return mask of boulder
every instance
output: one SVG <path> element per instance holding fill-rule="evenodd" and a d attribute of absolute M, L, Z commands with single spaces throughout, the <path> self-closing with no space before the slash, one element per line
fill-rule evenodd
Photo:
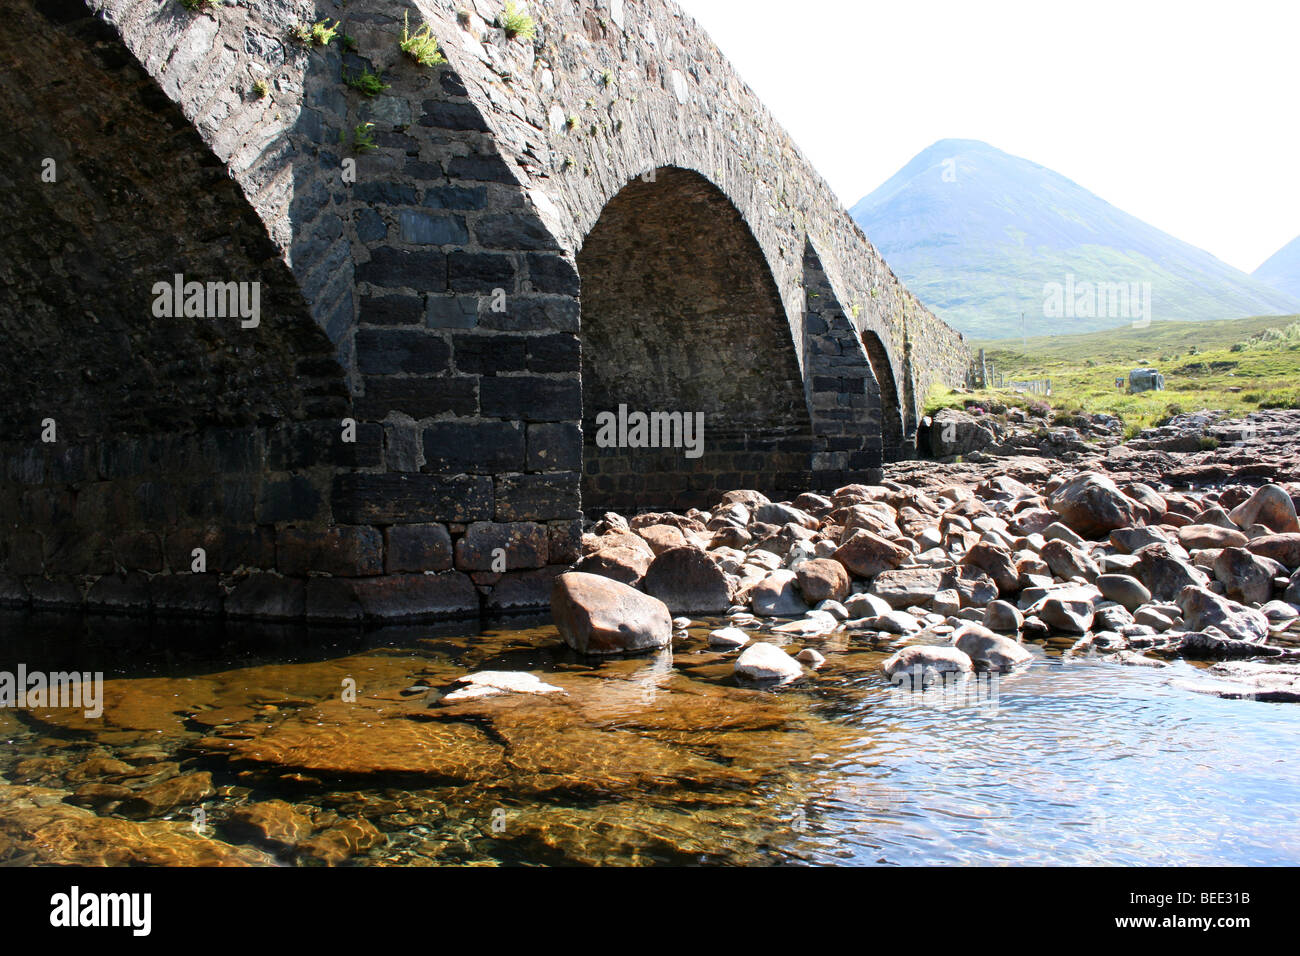
<path fill-rule="evenodd" d="M 843 603 L 849 618 L 862 618 L 878 616 L 891 610 L 891 605 L 882 598 L 876 595 L 867 593 L 850 595 Z"/>
<path fill-rule="evenodd" d="M 992 429 L 981 423 L 969 413 L 955 409 L 941 409 L 932 417 L 929 432 L 930 451 L 937 459 L 969 454 L 987 447 L 996 441 L 996 435 Z"/>
<path fill-rule="evenodd" d="M 770 502 L 759 506 L 753 510 L 752 520 L 758 523 L 782 526 L 792 523 L 810 530 L 816 530 L 820 525 L 819 519 L 806 512 L 787 504 L 774 503 Z"/>
<path fill-rule="evenodd" d="M 1092 601 L 1079 597 L 1050 595 L 1043 599 L 1037 610 L 1037 614 L 1043 621 L 1056 630 L 1068 633 L 1086 634 L 1091 628 L 1094 616 Z"/>
<path fill-rule="evenodd" d="M 649 545 L 655 556 L 659 555 L 671 549 L 682 547 L 690 543 L 685 534 L 681 529 L 672 525 L 662 524 L 656 524 L 636 529 L 636 533 Z"/>
<path fill-rule="evenodd" d="M 1019 590 L 1019 572 L 1009 552 L 986 542 L 980 542 L 970 549 L 961 560 L 961 564 L 975 567 L 987 573 L 993 580 L 1001 595 L 1013 594 Z"/>
<path fill-rule="evenodd" d="M 1178 603 L 1182 610 L 1187 629 L 1191 631 L 1203 631 L 1211 627 L 1216 628 L 1229 638 L 1250 643 L 1262 643 L 1268 636 L 1268 620 L 1260 611 L 1249 608 L 1216 594 L 1204 587 L 1188 586 L 1179 594 Z"/>
<path fill-rule="evenodd" d="M 825 657 L 813 648 L 805 648 L 799 652 L 795 657 L 796 660 L 801 662 L 812 669 L 816 669 L 825 663 Z"/>
<path fill-rule="evenodd" d="M 1248 542 L 1247 536 L 1238 530 L 1232 530 L 1213 524 L 1192 524 L 1179 529 L 1178 534 L 1179 543 L 1188 550 L 1234 548 L 1244 547 Z"/>
<path fill-rule="evenodd" d="M 1100 569 L 1088 554 L 1064 540 L 1058 539 L 1048 541 L 1041 550 L 1040 555 L 1055 576 L 1064 580 L 1080 577 L 1092 582 L 1101 574 Z"/>
<path fill-rule="evenodd" d="M 850 626 L 861 629 L 877 631 L 901 635 L 906 635 L 922 631 L 922 626 L 913 615 L 903 610 L 890 610 L 884 614 L 851 622 Z"/>
<path fill-rule="evenodd" d="M 556 577 L 552 588 L 551 605 L 555 623 L 566 643 L 579 653 L 598 656 L 640 652 L 670 646 L 672 639 L 671 613 L 663 601 L 609 578 L 578 572 L 570 572 Z"/>
<path fill-rule="evenodd" d="M 1275 484 L 1267 484 L 1256 490 L 1249 499 L 1236 507 L 1230 514 L 1231 520 L 1243 529 L 1255 524 L 1261 524 L 1278 533 L 1300 533 L 1300 522 L 1293 500 L 1286 490 Z"/>
<path fill-rule="evenodd" d="M 969 566 L 947 567 L 943 572 L 940 581 L 940 588 L 957 590 L 963 608 L 982 608 L 998 598 L 998 589 L 992 578 L 982 570 Z"/>
<path fill-rule="evenodd" d="M 1104 538 L 1113 530 L 1137 524 L 1137 509 L 1135 503 L 1125 495 L 1108 476 L 1095 472 L 1084 472 L 1062 483 L 1049 497 L 1049 505 L 1060 516 L 1063 523 L 1082 536 L 1094 540 Z"/>
<path fill-rule="evenodd" d="M 1136 622 L 1132 613 L 1121 604 L 1108 604 L 1096 609 L 1092 626 L 1093 630 L 1118 632 Z"/>
<path fill-rule="evenodd" d="M 747 645 L 751 639 L 746 632 L 736 627 L 727 627 L 710 632 L 707 639 L 710 646 L 725 649 L 735 649 Z"/>
<path fill-rule="evenodd" d="M 793 571 L 782 569 L 773 571 L 755 586 L 751 593 L 751 603 L 755 613 L 767 617 L 790 617 L 801 616 L 809 609 L 796 588 L 797 576 Z"/>
<path fill-rule="evenodd" d="M 752 680 L 785 683 L 803 677 L 803 668 L 795 659 L 778 647 L 769 643 L 759 642 L 748 647 L 736 660 L 734 670 L 737 675 Z"/>
<path fill-rule="evenodd" d="M 800 542 L 812 539 L 817 532 L 793 523 L 788 523 L 784 526 L 754 525 L 750 530 L 754 537 L 754 549 L 768 552 L 783 560 L 793 547 Z M 760 533 L 761 529 L 770 529 Z"/>
<path fill-rule="evenodd" d="M 840 627 L 840 621 L 829 613 L 813 610 L 804 617 L 773 627 L 773 632 L 781 634 L 802 637 L 808 637 L 819 636 L 832 633 Z"/>
<path fill-rule="evenodd" d="M 962 600 L 960 592 L 955 589 L 950 588 L 937 591 L 933 596 L 930 606 L 934 613 L 947 617 L 958 614 L 962 609 Z"/>
<path fill-rule="evenodd" d="M 583 557 L 573 567 L 573 571 L 606 577 L 634 587 L 641 583 L 653 560 L 652 554 L 642 550 L 619 546 L 612 546 L 602 548 Z"/>
<path fill-rule="evenodd" d="M 440 704 L 451 704 L 463 701 L 514 694 L 529 695 L 542 695 L 554 693 L 565 693 L 562 688 L 546 683 L 535 675 L 527 672 L 503 671 L 482 671 L 458 678 L 456 682 L 459 686 L 442 697 Z"/>
<path fill-rule="evenodd" d="M 936 591 L 944 588 L 944 572 L 936 568 L 905 568 L 881 572 L 871 584 L 871 593 L 887 602 L 891 608 L 904 608 L 915 605 L 926 605 Z"/>
<path fill-rule="evenodd" d="M 1095 583 L 1105 598 L 1121 605 L 1131 612 L 1151 601 L 1152 596 L 1149 590 L 1133 576 L 1125 574 L 1104 574 L 1097 577 Z"/>
<path fill-rule="evenodd" d="M 848 595 L 851 582 L 848 572 L 844 564 L 837 560 L 822 558 L 816 558 L 800 563 L 796 569 L 797 584 L 806 601 L 815 604 L 824 601 L 839 601 Z"/>
<path fill-rule="evenodd" d="M 867 530 L 858 530 L 834 552 L 833 559 L 841 564 L 852 574 L 861 578 L 872 578 L 884 571 L 894 569 L 911 557 L 912 552 L 896 543 Z"/>
<path fill-rule="evenodd" d="M 645 576 L 644 585 L 646 592 L 664 602 L 673 614 L 710 614 L 723 612 L 731 605 L 731 590 L 727 575 L 705 552 L 689 545 L 662 551 L 652 562 Z"/>
<path fill-rule="evenodd" d="M 1300 569 L 1300 533 L 1290 532 L 1255 537 L 1247 546 L 1252 553 L 1275 560 L 1290 570 Z"/>
<path fill-rule="evenodd" d="M 1221 551 L 1212 564 L 1215 577 L 1223 585 L 1226 596 L 1235 601 L 1250 604 L 1263 604 L 1272 597 L 1274 572 L 1269 563 L 1242 547 L 1228 547 Z"/>
<path fill-rule="evenodd" d="M 1222 659 L 1275 656 L 1281 654 L 1281 649 L 1226 636 L 1220 629 L 1214 628 L 1204 632 L 1198 631 L 1180 634 L 1176 650 L 1182 656 L 1193 659 Z"/>
<path fill-rule="evenodd" d="M 1020 610 L 1013 605 L 1005 601 L 999 600 L 990 603 L 986 609 L 983 620 L 984 627 L 994 632 L 1015 633 L 1019 631 L 1024 622 L 1024 617 Z"/>
<path fill-rule="evenodd" d="M 1171 539 L 1167 533 L 1160 528 L 1152 527 L 1117 528 L 1109 534 L 1109 543 L 1122 554 L 1131 554 L 1150 544 L 1159 543 L 1169 543 Z"/>
<path fill-rule="evenodd" d="M 1133 569 L 1134 574 L 1147 588 L 1156 600 L 1168 601 L 1176 599 L 1186 586 L 1204 586 L 1210 582 L 1206 574 L 1178 556 L 1168 544 L 1150 544 L 1137 551 L 1138 560 Z"/>

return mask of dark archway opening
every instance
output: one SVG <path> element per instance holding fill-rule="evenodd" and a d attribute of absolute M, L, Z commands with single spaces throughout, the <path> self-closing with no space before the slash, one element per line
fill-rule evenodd
<path fill-rule="evenodd" d="M 896 460 L 900 456 L 903 439 L 903 432 L 900 400 L 888 354 L 882 341 L 876 333 L 866 330 L 861 335 L 864 348 L 880 391 L 883 454 L 886 460 Z"/>
<path fill-rule="evenodd" d="M 766 260 L 739 212 L 718 189 L 697 173 L 677 168 L 661 168 L 628 184 L 608 203 L 577 257 L 582 286 L 582 349 L 584 461 L 583 504 L 585 511 L 702 507 L 715 492 L 741 486 L 776 492 L 796 489 L 808 477 L 813 438 L 805 391 L 784 308 Z M 691 447 L 637 447 L 634 413 L 703 417 L 702 441 Z M 613 421 L 627 421 L 624 435 L 600 429 Z M 699 439 L 676 427 L 676 419 L 661 418 L 676 436 Z"/>

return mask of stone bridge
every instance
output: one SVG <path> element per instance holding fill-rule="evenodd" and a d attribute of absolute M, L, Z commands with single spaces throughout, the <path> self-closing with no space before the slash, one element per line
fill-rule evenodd
<path fill-rule="evenodd" d="M 706 505 L 713 493 L 742 485 L 780 495 L 879 478 L 878 465 L 913 452 L 919 407 L 933 383 L 961 381 L 965 344 L 902 287 L 814 170 L 694 22 L 666 0 L 531 0 L 536 36 L 506 35 L 496 0 L 249 0 L 189 10 L 178 0 L 8 0 L 0 39 L 1 115 L 8 131 L 0 172 L 10 222 L 1 239 L 0 603 L 333 621 L 498 611 L 544 605 L 552 573 L 575 558 L 583 512 Z M 704 415 L 701 449 L 597 447 L 597 416 L 619 410 Z M 447 63 L 422 67 L 398 49 L 404 20 L 430 26 Z M 340 34 L 325 46 L 295 39 L 295 28 L 327 20 Z M 257 310 L 235 314 L 235 290 L 257 295 Z"/>

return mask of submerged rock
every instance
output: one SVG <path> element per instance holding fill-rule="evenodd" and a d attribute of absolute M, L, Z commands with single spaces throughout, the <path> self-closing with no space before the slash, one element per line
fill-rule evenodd
<path fill-rule="evenodd" d="M 525 672 L 485 671 L 459 678 L 457 682 L 462 687 L 449 693 L 442 698 L 442 703 L 454 703 L 459 701 L 477 699 L 508 694 L 535 694 L 566 693 L 563 689 L 544 682 L 535 675 Z"/>
<path fill-rule="evenodd" d="M 976 624 L 968 623 L 958 628 L 953 637 L 954 646 L 968 656 L 972 662 L 1003 673 L 1030 662 L 1033 656 L 1024 646 L 1013 640 Z"/>
<path fill-rule="evenodd" d="M 913 686 L 930 683 L 937 677 L 947 674 L 970 674 L 974 669 L 972 658 L 956 646 L 922 645 L 912 645 L 902 649 L 882 663 L 882 671 L 895 683 L 899 683 L 904 676 L 910 675 L 913 679 Z"/>
<path fill-rule="evenodd" d="M 311 819 L 283 800 L 271 800 L 236 808 L 229 815 L 222 825 L 222 831 L 237 841 L 255 842 L 282 848 L 292 848 L 309 836 L 314 828 Z"/>
<path fill-rule="evenodd" d="M 734 649 L 747 645 L 751 639 L 746 632 L 737 627 L 728 627 L 710 632 L 707 639 L 710 646 L 726 649 Z"/>
<path fill-rule="evenodd" d="M 737 675 L 753 680 L 787 682 L 795 680 L 803 676 L 803 669 L 797 661 L 784 651 L 774 645 L 761 642 L 752 645 L 745 650 L 735 662 L 735 671 Z"/>

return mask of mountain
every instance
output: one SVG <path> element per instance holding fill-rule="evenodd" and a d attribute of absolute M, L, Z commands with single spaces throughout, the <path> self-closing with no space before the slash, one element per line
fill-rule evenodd
<path fill-rule="evenodd" d="M 1008 338 L 1022 335 L 1021 313 L 1029 335 L 1089 332 L 1153 320 L 1205 320 L 1300 312 L 1300 295 L 1280 291 L 1131 216 L 1050 169 L 973 140 L 942 140 L 917 155 L 899 172 L 852 208 L 851 214 L 899 277 L 927 306 L 958 329 L 976 338 Z"/>
<path fill-rule="evenodd" d="M 1300 298 L 1300 237 L 1297 237 L 1272 256 L 1252 274 L 1252 277 L 1293 297 Z"/>

